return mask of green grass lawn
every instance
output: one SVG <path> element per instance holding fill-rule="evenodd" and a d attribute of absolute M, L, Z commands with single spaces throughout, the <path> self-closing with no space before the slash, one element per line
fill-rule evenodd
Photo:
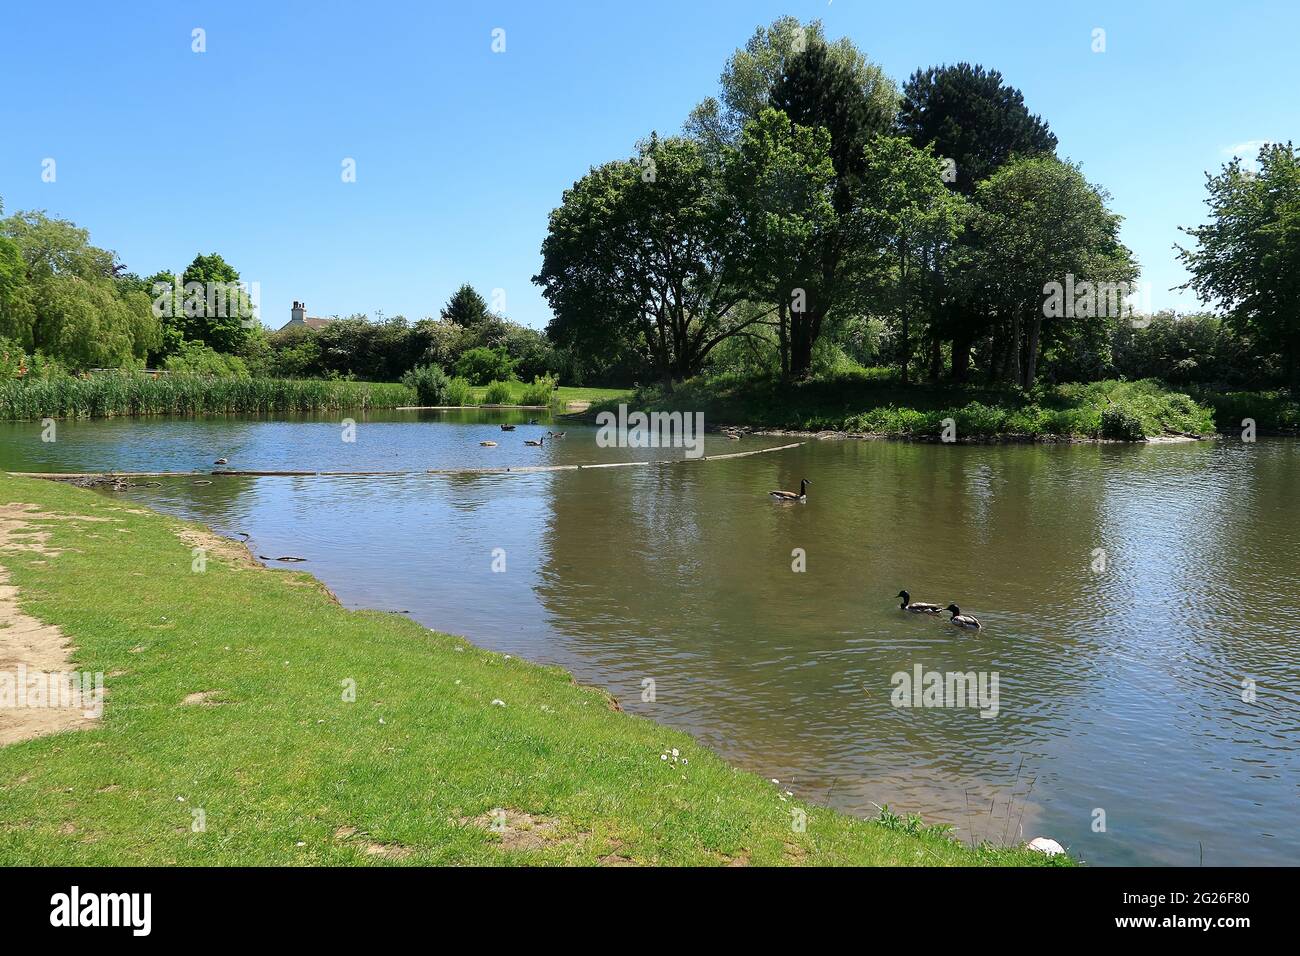
<path fill-rule="evenodd" d="M 1109 381 L 1041 387 L 1030 393 L 947 383 L 903 385 L 887 370 L 874 369 L 819 378 L 785 387 L 772 378 L 730 375 L 701 376 L 677 385 L 671 394 L 658 385 L 643 389 L 634 399 L 640 409 L 703 411 L 708 424 L 801 430 L 835 430 L 914 438 L 939 438 L 946 418 L 954 419 L 958 439 L 975 438 L 1066 436 L 1084 438 L 1161 435 L 1172 432 L 1210 432 L 1214 427 L 1212 410 L 1151 380 L 1136 382 Z M 592 412 L 615 405 L 616 401 L 594 405 Z"/>
<path fill-rule="evenodd" d="M 204 529 L 67 485 L 0 476 L 0 502 L 30 504 L 55 517 L 24 519 L 50 535 L 42 555 L 13 540 L 0 555 L 27 613 L 61 628 L 73 643 L 77 668 L 108 675 L 103 725 L 0 747 L 0 863 L 11 865 L 148 864 L 864 864 L 1046 864 L 1045 856 L 1020 849 L 969 848 L 940 834 L 858 819 L 786 799 L 781 788 L 728 765 L 684 734 L 613 710 L 604 692 L 574 685 L 567 673 L 486 651 L 392 613 L 344 611 L 307 573 L 265 570 L 228 543 L 208 539 L 206 571 L 193 571 L 192 537 Z M 795 809 L 807 812 L 806 832 L 794 827 Z M 504 833 L 486 825 L 503 809 Z M 355 702 L 343 700 L 348 681 L 355 682 Z M 206 828 L 193 829 L 200 809 Z"/>
<path fill-rule="evenodd" d="M 632 394 L 631 389 L 575 387 L 561 386 L 556 391 L 557 400 L 562 407 L 572 402 L 585 402 L 594 403 L 610 401 L 616 404 L 620 401 L 628 401 Z M 488 386 L 472 386 L 473 401 L 482 404 Z M 510 384 L 516 403 L 525 384 L 521 382 L 511 382 Z"/>

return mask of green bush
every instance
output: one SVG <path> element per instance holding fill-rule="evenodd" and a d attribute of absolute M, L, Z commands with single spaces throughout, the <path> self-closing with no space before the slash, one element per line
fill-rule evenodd
<path fill-rule="evenodd" d="M 1106 408 L 1101 412 L 1100 425 L 1101 437 L 1121 441 L 1145 441 L 1146 431 L 1140 418 L 1130 410 L 1121 406 L 1115 405 Z"/>
<path fill-rule="evenodd" d="M 445 404 L 449 406 L 469 406 L 475 404 L 473 398 L 473 388 L 466 379 L 459 377 L 451 378 L 444 393 Z"/>
<path fill-rule="evenodd" d="M 251 377 L 243 360 L 235 355 L 220 353 L 203 343 L 190 341 L 184 343 L 179 351 L 165 359 L 163 366 L 167 371 L 182 375 L 246 379 Z"/>
<path fill-rule="evenodd" d="M 467 379 L 472 385 L 481 385 L 495 381 L 509 381 L 514 375 L 515 363 L 504 349 L 494 349 L 483 347 L 478 347 L 469 350 L 462 354 L 456 363 L 456 374 Z"/>
<path fill-rule="evenodd" d="M 552 402 L 558 385 L 558 379 L 554 376 L 536 376 L 531 384 L 524 386 L 519 402 L 525 405 L 545 405 L 549 406 Z"/>
<path fill-rule="evenodd" d="M 492 381 L 488 386 L 484 396 L 484 404 L 513 404 L 513 391 L 509 383 L 504 381 Z"/>
<path fill-rule="evenodd" d="M 451 380 L 442 369 L 435 365 L 427 365 L 414 367 L 402 377 L 402 383 L 415 391 L 419 404 L 429 406 L 440 406 L 450 404 L 446 401 L 447 393 Z"/>

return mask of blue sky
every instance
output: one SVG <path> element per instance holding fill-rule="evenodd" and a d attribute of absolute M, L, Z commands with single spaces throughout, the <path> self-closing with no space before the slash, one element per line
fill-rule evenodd
<path fill-rule="evenodd" d="M 1000 70 L 1060 137 L 1060 152 L 1113 194 L 1112 207 L 1126 217 L 1123 238 L 1138 255 L 1155 307 L 1195 305 L 1190 294 L 1166 291 L 1185 278 L 1173 255 L 1179 227 L 1202 220 L 1205 170 L 1217 169 L 1240 143 L 1296 138 L 1300 117 L 1294 74 L 1300 5 L 1289 2 L 1176 2 L 884 3 L 874 0 L 612 3 L 285 2 L 230 0 L 10 3 L 0 21 L 0 193 L 7 213 L 35 207 L 74 220 L 139 274 L 182 268 L 199 252 L 220 252 L 261 289 L 263 321 L 275 328 L 287 320 L 292 299 L 305 299 L 310 314 L 435 314 L 455 287 L 468 280 L 486 296 L 503 289 L 506 314 L 529 325 L 544 326 L 550 313 L 530 278 L 536 272 L 548 214 L 565 188 L 595 164 L 626 155 L 648 131 L 675 132 L 694 103 L 715 91 L 723 63 L 757 26 L 784 14 L 823 19 L 829 36 L 847 35 L 901 84 L 917 67 L 968 59 Z M 344 158 L 356 160 L 356 183 L 340 179 Z M 206 53 L 191 51 L 194 28 L 206 30 Z M 1092 52 L 1094 27 L 1106 30 L 1106 52 Z M 505 53 L 492 53 L 492 29 L 505 30 Z M 44 159 L 56 160 L 56 181 L 41 181 Z"/>

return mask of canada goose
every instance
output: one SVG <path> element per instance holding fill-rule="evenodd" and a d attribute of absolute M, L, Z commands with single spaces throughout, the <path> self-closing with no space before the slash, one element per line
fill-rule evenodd
<path fill-rule="evenodd" d="M 496 447 L 498 442 L 488 440 L 479 442 L 480 446 L 487 447 Z"/>
<path fill-rule="evenodd" d="M 903 600 L 899 608 L 908 612 L 937 615 L 943 610 L 942 606 L 935 604 L 919 602 L 915 603 L 911 602 L 909 592 L 904 590 L 899 592 L 897 596 Z"/>
<path fill-rule="evenodd" d="M 561 432 L 557 433 L 548 431 L 546 437 L 554 439 L 561 439 L 565 437 L 566 432 Z"/>
<path fill-rule="evenodd" d="M 805 478 L 800 481 L 800 489 L 798 493 L 780 490 L 774 490 L 769 493 L 773 499 L 783 501 L 797 501 L 802 502 L 806 501 L 806 488 L 811 482 Z"/>
<path fill-rule="evenodd" d="M 974 616 L 962 614 L 959 607 L 954 604 L 950 604 L 944 610 L 951 612 L 950 623 L 963 628 L 972 629 L 981 629 L 982 625 Z"/>
<path fill-rule="evenodd" d="M 516 426 L 512 424 L 501 424 L 499 428 L 503 431 L 514 431 Z"/>
<path fill-rule="evenodd" d="M 542 447 L 545 440 L 545 436 L 536 440 L 525 440 L 524 444 L 527 446 Z"/>
<path fill-rule="evenodd" d="M 733 440 L 740 440 L 740 435 L 734 432 L 730 431 L 725 431 L 724 434 L 728 439 Z"/>
<path fill-rule="evenodd" d="M 223 457 L 218 459 L 213 463 L 216 465 L 224 465 L 228 464 L 228 459 Z"/>
<path fill-rule="evenodd" d="M 536 419 L 529 419 L 528 422 L 529 425 L 535 425 L 539 424 L 538 420 Z"/>

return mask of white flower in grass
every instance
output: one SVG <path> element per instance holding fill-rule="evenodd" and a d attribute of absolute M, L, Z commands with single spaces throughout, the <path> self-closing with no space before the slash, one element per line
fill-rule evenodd
<path fill-rule="evenodd" d="M 505 707 L 506 705 L 504 701 L 500 699 L 494 699 L 491 703 L 492 706 L 496 706 Z"/>

